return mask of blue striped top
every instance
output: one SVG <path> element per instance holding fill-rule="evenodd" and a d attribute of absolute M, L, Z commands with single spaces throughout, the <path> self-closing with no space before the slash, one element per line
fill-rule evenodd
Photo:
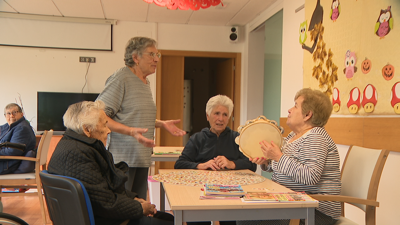
<path fill-rule="evenodd" d="M 283 147 L 283 155 L 278 162 L 272 161 L 272 169 L 273 171 L 272 180 L 282 185 L 295 191 L 303 191 L 309 194 L 324 194 L 339 195 L 341 190 L 340 169 L 340 161 L 337 147 L 323 127 L 314 127 L 299 138 L 290 142 L 296 133 L 292 132 L 285 138 L 285 143 Z M 341 206 L 339 202 L 331 202 L 321 201 L 317 210 L 336 219 L 340 216 L 341 210 Z"/>

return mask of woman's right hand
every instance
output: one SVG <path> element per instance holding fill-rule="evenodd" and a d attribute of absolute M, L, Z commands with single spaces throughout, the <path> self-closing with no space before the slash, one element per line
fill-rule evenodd
<path fill-rule="evenodd" d="M 259 158 L 259 157 L 255 158 L 249 158 L 249 162 L 250 160 L 251 162 L 256 164 L 259 165 L 265 164 L 268 165 L 269 161 L 269 160 L 263 157 Z"/>
<path fill-rule="evenodd" d="M 200 163 L 197 165 L 197 169 L 204 170 L 210 169 L 215 170 L 213 171 L 219 170 L 221 169 L 215 161 L 216 160 L 212 159 L 204 163 Z"/>
<path fill-rule="evenodd" d="M 141 202 L 143 210 L 143 215 L 146 216 L 153 215 L 157 213 L 157 210 L 154 204 L 151 204 L 151 203 L 147 201 L 142 201 L 144 202 Z"/>

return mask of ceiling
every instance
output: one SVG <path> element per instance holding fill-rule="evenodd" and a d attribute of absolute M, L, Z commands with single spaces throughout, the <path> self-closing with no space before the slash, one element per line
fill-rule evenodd
<path fill-rule="evenodd" d="M 171 23 L 176 24 L 202 25 L 213 26 L 229 26 L 233 25 L 244 26 L 255 18 L 277 0 L 222 0 L 223 5 L 213 6 L 209 8 L 196 11 L 188 10 L 170 10 L 165 7 L 158 6 L 153 3 L 149 4 L 141 0 L 24 0 L 0 0 L 0 12 L 31 14 L 70 17 L 97 18 L 123 20 L 139 22 Z"/>

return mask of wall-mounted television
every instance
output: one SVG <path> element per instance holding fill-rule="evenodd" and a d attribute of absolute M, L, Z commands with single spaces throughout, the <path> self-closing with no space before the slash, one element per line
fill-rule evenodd
<path fill-rule="evenodd" d="M 95 101 L 99 93 L 82 93 L 60 92 L 37 92 L 37 131 L 39 132 L 52 129 L 54 130 L 55 134 L 63 134 L 66 129 L 63 124 L 63 116 L 70 105 L 82 101 Z"/>

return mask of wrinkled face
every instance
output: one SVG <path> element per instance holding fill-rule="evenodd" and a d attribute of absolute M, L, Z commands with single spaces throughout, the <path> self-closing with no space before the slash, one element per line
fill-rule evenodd
<path fill-rule="evenodd" d="M 23 113 L 19 111 L 18 107 L 15 106 L 5 110 L 5 115 L 7 123 L 10 125 L 13 123 L 17 121 L 23 117 Z"/>
<path fill-rule="evenodd" d="M 304 98 L 303 96 L 299 96 L 295 101 L 295 103 L 294 107 L 290 108 L 288 111 L 287 125 L 293 130 L 296 130 L 296 128 L 300 128 L 303 124 L 304 126 L 305 121 L 303 120 L 305 116 L 302 113 L 302 104 L 304 100 Z"/>
<path fill-rule="evenodd" d="M 157 65 L 157 64 L 160 59 L 157 55 L 158 51 L 156 47 L 152 46 L 153 47 L 147 47 L 143 52 L 141 56 L 136 55 L 132 55 L 134 61 L 141 72 L 144 76 L 147 76 L 151 74 L 155 73 Z"/>
<path fill-rule="evenodd" d="M 104 146 L 106 146 L 107 140 L 107 135 L 111 132 L 107 125 L 108 125 L 108 121 L 106 115 L 104 111 L 101 111 L 100 113 L 100 117 L 95 130 L 88 132 L 90 133 L 90 137 L 93 138 L 97 139 L 103 142 Z"/>
<path fill-rule="evenodd" d="M 227 107 L 220 105 L 218 105 L 212 110 L 211 115 L 207 115 L 207 122 L 208 120 L 211 128 L 210 129 L 210 130 L 215 133 L 215 132 L 220 133 L 225 130 L 226 126 L 227 126 L 229 118 L 229 112 Z"/>

